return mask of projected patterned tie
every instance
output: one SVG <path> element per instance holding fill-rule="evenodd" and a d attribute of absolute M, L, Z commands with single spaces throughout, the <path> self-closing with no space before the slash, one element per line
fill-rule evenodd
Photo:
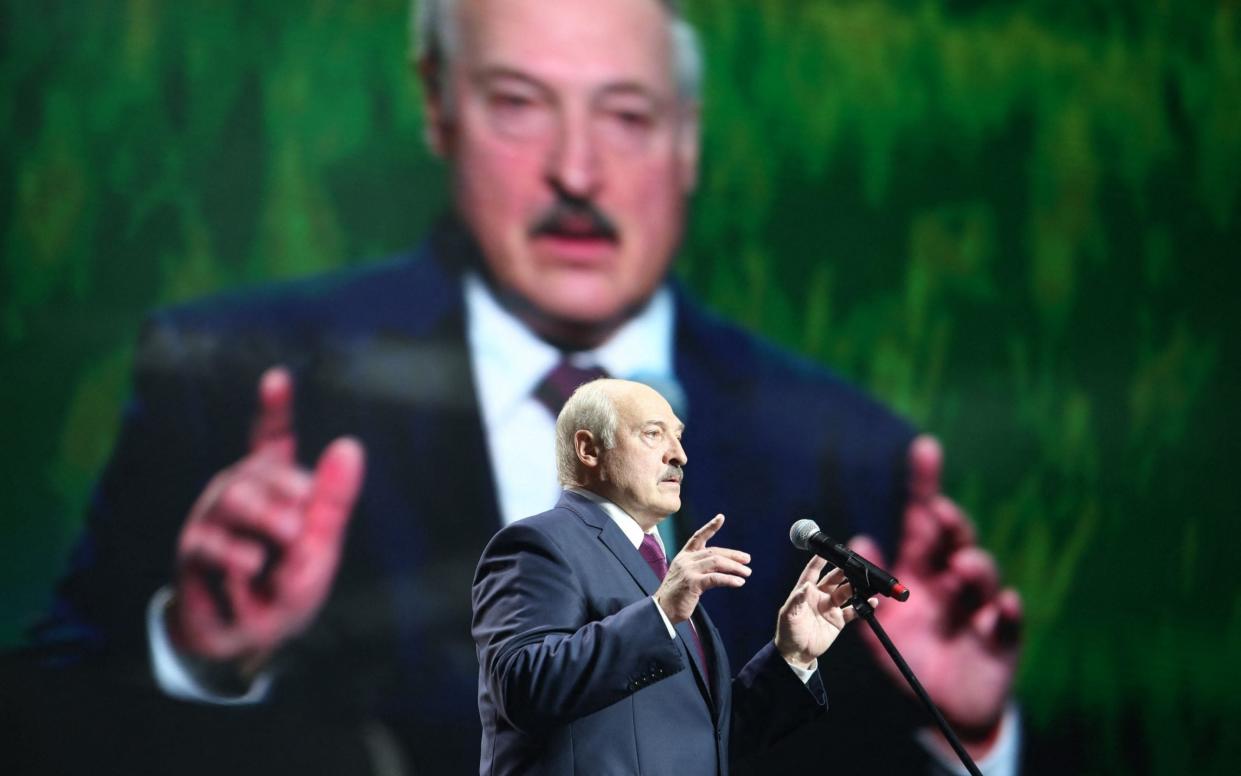
<path fill-rule="evenodd" d="M 534 395 L 554 416 L 558 416 L 564 404 L 576 389 L 581 385 L 592 380 L 608 376 L 606 371 L 598 367 L 580 368 L 574 365 L 567 359 L 562 359 L 546 376 L 534 391 Z"/>

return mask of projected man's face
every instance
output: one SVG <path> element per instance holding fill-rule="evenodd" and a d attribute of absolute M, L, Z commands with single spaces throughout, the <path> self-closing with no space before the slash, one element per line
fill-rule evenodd
<path fill-rule="evenodd" d="M 664 276 L 681 236 L 686 198 L 695 182 L 698 149 L 696 109 L 678 99 L 668 12 L 655 0 L 462 0 L 458 10 L 456 47 L 447 62 L 446 99 L 430 103 L 433 143 L 453 164 L 455 204 L 480 245 L 493 280 L 506 301 L 540 333 L 554 339 L 599 340 L 649 298 Z"/>

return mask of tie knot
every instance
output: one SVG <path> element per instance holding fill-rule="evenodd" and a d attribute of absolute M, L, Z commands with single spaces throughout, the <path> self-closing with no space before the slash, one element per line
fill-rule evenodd
<path fill-rule="evenodd" d="M 607 372 L 599 367 L 578 368 L 567 359 L 562 358 L 558 364 L 549 372 L 535 390 L 534 395 L 554 416 L 558 416 L 566 401 L 579 386 L 595 379 L 607 376 Z"/>
<path fill-rule="evenodd" d="M 638 549 L 644 559 L 661 582 L 667 574 L 668 568 L 668 562 L 663 550 L 654 534 L 649 533 L 644 535 L 643 539 Z"/>

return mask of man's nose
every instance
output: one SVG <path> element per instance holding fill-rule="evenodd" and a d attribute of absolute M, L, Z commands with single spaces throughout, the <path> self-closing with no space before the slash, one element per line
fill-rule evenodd
<path fill-rule="evenodd" d="M 687 455 L 680 441 L 673 436 L 671 442 L 665 454 L 664 460 L 666 464 L 673 464 L 684 467 L 687 463 Z"/>
<path fill-rule="evenodd" d="M 602 172 L 598 146 L 593 136 L 589 113 L 567 113 L 563 118 L 556 142 L 550 150 L 546 172 L 549 183 L 559 192 L 577 199 L 587 200 L 597 195 L 602 183 Z"/>

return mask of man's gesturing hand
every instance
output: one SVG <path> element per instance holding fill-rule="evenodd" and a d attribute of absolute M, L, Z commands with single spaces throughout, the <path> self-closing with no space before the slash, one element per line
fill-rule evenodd
<path fill-rule="evenodd" d="M 724 515 L 718 514 L 693 534 L 670 564 L 667 575 L 653 597 L 673 624 L 688 620 L 696 607 L 702 593 L 709 589 L 723 586 L 736 588 L 742 586 L 751 572 L 749 554 L 741 551 L 717 547 L 706 547 L 707 542 L 717 533 L 724 522 Z"/>
<path fill-rule="evenodd" d="M 345 529 L 363 480 L 364 450 L 356 440 L 342 436 L 324 450 L 312 474 L 296 466 L 296 439 L 292 423 L 293 383 L 288 371 L 277 367 L 264 372 L 259 385 L 260 408 L 248 455 L 213 478 L 192 508 L 177 547 L 175 593 L 167 620 L 170 637 L 179 650 L 210 661 L 235 661 L 244 673 L 258 669 L 283 642 L 304 630 L 325 600 L 338 564 Z"/>
<path fill-rule="evenodd" d="M 974 529 L 959 507 L 940 492 L 941 446 L 932 436 L 917 437 L 910 447 L 910 497 L 906 506 L 899 555 L 890 570 L 914 591 L 909 603 L 886 607 L 879 619 L 937 705 L 967 743 L 985 741 L 998 726 L 1011 687 L 1019 653 L 1022 616 L 1020 597 L 1013 589 L 1001 588 L 998 569 L 992 556 L 975 544 Z M 875 542 L 860 536 L 849 543 L 851 548 L 882 566 L 885 560 Z M 904 685 L 874 635 L 864 634 L 880 664 Z"/>
<path fill-rule="evenodd" d="M 801 668 L 808 668 L 829 648 L 846 624 L 856 618 L 857 612 L 846 605 L 854 594 L 851 586 L 840 569 L 835 568 L 820 580 L 819 576 L 827 562 L 824 558 L 814 556 L 807 564 L 788 598 L 780 610 L 774 644 L 786 661 Z M 872 607 L 879 605 L 877 598 L 869 598 Z"/>

